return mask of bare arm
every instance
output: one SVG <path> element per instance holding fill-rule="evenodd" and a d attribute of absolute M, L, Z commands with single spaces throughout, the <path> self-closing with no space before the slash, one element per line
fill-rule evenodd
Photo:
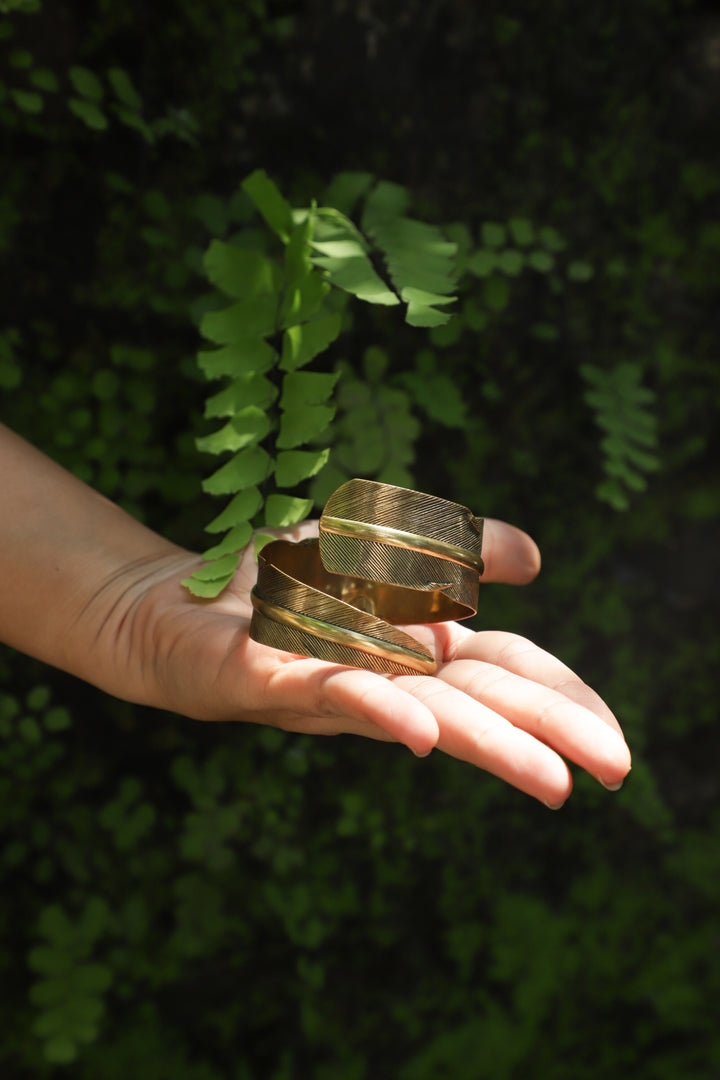
<path fill-rule="evenodd" d="M 192 598 L 179 583 L 200 559 L 157 535 L 0 425 L 0 641 L 73 674 L 118 697 L 175 711 L 197 719 L 250 721 L 313 734 L 353 733 L 381 740 L 403 742 L 420 755 L 435 747 L 490 772 L 555 808 L 569 796 L 573 780 L 565 759 L 575 762 L 608 787 L 617 788 L 630 767 L 630 755 L 615 717 L 599 696 L 560 661 L 523 638 L 497 631 L 473 632 L 454 623 L 414 628 L 438 659 L 436 676 L 386 676 L 277 652 L 249 639 L 250 593 L 257 572 L 251 550 L 246 553 L 229 588 L 213 603 Z M 528 535 L 503 522 L 488 520 L 485 527 L 486 582 L 528 583 L 539 570 L 538 550 Z M 291 534 L 295 538 L 313 533 L 314 523 L 306 523 Z"/>
<path fill-rule="evenodd" d="M 104 651 L 104 636 L 115 629 L 108 625 L 109 612 L 144 569 L 149 573 L 159 560 L 176 559 L 185 566 L 192 556 L 147 528 L 0 423 L 0 641 L 118 694 Z M 140 700 L 137 690 L 128 686 L 130 700 Z M 105 595 L 106 603 L 97 603 L 100 596 Z"/>

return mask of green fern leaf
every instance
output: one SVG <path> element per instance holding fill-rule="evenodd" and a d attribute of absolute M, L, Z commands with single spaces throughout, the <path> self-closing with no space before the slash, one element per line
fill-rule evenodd
<path fill-rule="evenodd" d="M 142 111 L 142 99 L 133 84 L 127 72 L 123 69 L 114 67 L 108 70 L 108 79 L 114 91 L 117 98 L 127 107 L 136 112 Z"/>
<path fill-rule="evenodd" d="M 289 527 L 307 518 L 312 508 L 313 500 L 284 495 L 274 494 L 268 497 L 265 510 L 266 522 L 269 527 Z"/>
<path fill-rule="evenodd" d="M 362 235 L 352 222 L 336 210 L 321 207 L 317 212 L 312 247 L 317 254 L 313 255 L 313 263 L 324 270 L 331 284 L 365 301 L 388 306 L 396 305 L 400 302 L 398 297 L 376 273 L 368 256 L 368 247 Z"/>
<path fill-rule="evenodd" d="M 78 98 L 69 98 L 67 103 L 70 110 L 90 128 L 96 130 L 105 130 L 108 125 L 107 119 L 97 105 L 93 102 Z"/>
<path fill-rule="evenodd" d="M 524 218 L 512 218 L 508 223 L 509 229 L 515 243 L 520 247 L 528 247 L 534 243 L 534 228 L 532 222 Z"/>
<path fill-rule="evenodd" d="M 363 228 L 374 241 L 382 253 L 395 290 L 408 305 L 406 320 L 413 326 L 437 326 L 449 321 L 449 314 L 435 311 L 436 305 L 452 303 L 456 298 L 450 295 L 455 285 L 457 244 L 446 239 L 437 227 L 401 216 L 407 204 L 406 193 L 396 185 L 380 183 L 368 197 L 362 219 Z"/>
<path fill-rule="evenodd" d="M 102 100 L 104 92 L 102 84 L 94 73 L 90 70 L 84 67 L 78 66 L 71 66 L 68 73 L 74 88 L 77 93 L 91 101 L 98 102 Z"/>
<path fill-rule="evenodd" d="M 250 198 L 272 230 L 276 233 L 284 243 L 288 242 L 293 229 L 293 221 L 291 208 L 276 186 L 263 170 L 256 170 L 242 182 L 241 187 Z"/>
<path fill-rule="evenodd" d="M 226 388 L 207 399 L 204 414 L 207 419 L 226 417 L 231 417 L 245 407 L 252 406 L 264 408 L 274 401 L 278 393 L 277 387 L 263 375 L 250 374 L 238 377 Z"/>
<path fill-rule="evenodd" d="M 603 466 L 607 479 L 596 488 L 596 495 L 617 509 L 625 509 L 629 504 L 625 490 L 642 491 L 648 485 L 644 474 L 656 470 L 659 466 L 657 455 L 653 452 L 657 445 L 657 421 L 655 415 L 648 411 L 656 399 L 653 391 L 642 385 L 642 369 L 638 363 L 625 363 L 608 370 L 591 365 L 582 365 L 580 371 L 588 386 L 584 395 L 585 401 L 594 411 L 597 425 L 606 433 L 600 444 L 604 455 Z"/>
<path fill-rule="evenodd" d="M 253 533 L 252 525 L 246 521 L 234 526 L 227 534 L 222 541 L 203 552 L 203 559 L 218 559 L 229 554 L 237 553 L 243 550 L 249 542 Z"/>
<path fill-rule="evenodd" d="M 289 450 L 312 441 L 324 432 L 335 415 L 335 406 L 305 404 L 300 407 L 287 409 L 283 412 L 280 423 L 280 429 L 275 443 L 278 449 Z"/>
<path fill-rule="evenodd" d="M 206 312 L 201 321 L 200 330 L 203 336 L 218 345 L 236 344 L 251 336 L 257 335 L 264 336 L 274 333 L 277 315 L 277 297 L 273 293 L 244 299 L 219 311 Z"/>
<path fill-rule="evenodd" d="M 268 434 L 271 426 L 271 421 L 265 412 L 256 406 L 247 406 L 237 412 L 230 421 L 217 431 L 210 435 L 196 439 L 196 447 L 202 452 L 214 454 L 237 451 L 258 442 Z"/>
<path fill-rule="evenodd" d="M 304 220 L 295 225 L 285 249 L 284 259 L 285 289 L 291 289 L 298 285 L 312 271 L 311 254 L 312 250 L 310 242 L 313 234 L 314 220 L 314 213 L 308 212 Z"/>
<path fill-rule="evenodd" d="M 212 533 L 219 533 L 248 521 L 258 512 L 262 505 L 262 496 L 258 488 L 253 485 L 236 494 L 223 511 L 205 527 L 206 531 Z"/>
<path fill-rule="evenodd" d="M 301 325 L 290 326 L 285 330 L 280 365 L 281 370 L 289 372 L 305 366 L 328 347 L 339 335 L 342 324 L 342 317 L 338 312 Z"/>
<path fill-rule="evenodd" d="M 269 259 L 255 251 L 243 249 L 215 238 L 210 244 L 203 258 L 203 265 L 209 281 L 227 295 L 236 298 L 242 298 L 264 294 L 276 294 L 280 287 L 279 272 L 275 264 Z"/>
<path fill-rule="evenodd" d="M 197 354 L 197 363 L 208 380 L 251 373 L 263 374 L 273 367 L 278 355 L 266 341 L 259 337 L 249 337 L 212 351 L 202 351 Z"/>
<path fill-rule="evenodd" d="M 297 408 L 307 405 L 317 405 L 325 403 L 332 394 L 339 377 L 339 373 L 330 374 L 311 372 L 287 373 L 283 380 L 282 393 L 279 404 L 283 408 Z"/>
<path fill-rule="evenodd" d="M 204 579 L 199 576 L 204 568 L 197 571 L 188 579 L 183 579 L 181 583 L 195 596 L 205 599 L 214 599 L 225 589 L 232 579 L 239 560 L 239 555 L 227 557 L 235 560 L 232 570 L 226 571 L 220 576 L 208 579 Z M 210 567 L 214 564 L 206 564 Z"/>
<path fill-rule="evenodd" d="M 372 231 L 370 218 L 378 218 L 397 219 L 403 216 L 409 205 L 410 200 L 407 190 L 401 185 L 387 181 L 379 181 L 368 197 L 362 222 L 363 228 L 367 233 Z"/>
<path fill-rule="evenodd" d="M 267 452 L 261 447 L 255 446 L 240 451 L 202 483 L 203 490 L 210 494 L 218 495 L 231 494 L 259 484 L 269 476 L 272 470 L 272 462 Z"/>
<path fill-rule="evenodd" d="M 486 277 L 493 273 L 496 268 L 497 262 L 496 253 L 491 249 L 487 248 L 481 248 L 474 252 L 467 260 L 467 268 L 470 272 L 479 277 Z"/>
<path fill-rule="evenodd" d="M 306 322 L 316 314 L 330 289 L 329 283 L 318 272 L 311 272 L 295 285 L 287 288 L 283 300 L 280 311 L 279 322 L 280 328 L 285 329 L 296 324 Z"/>
<path fill-rule="evenodd" d="M 339 174 L 335 177 L 327 189 L 323 197 L 324 205 L 335 208 L 345 214 L 350 214 L 361 197 L 367 193 L 374 181 L 373 174 L 365 172 L 353 172 L 347 171 Z"/>
<path fill-rule="evenodd" d="M 318 451 L 303 451 L 291 450 L 281 451 L 278 455 L 275 470 L 276 483 L 280 487 L 294 487 L 302 481 L 316 475 L 328 460 L 329 454 L 329 448 Z"/>

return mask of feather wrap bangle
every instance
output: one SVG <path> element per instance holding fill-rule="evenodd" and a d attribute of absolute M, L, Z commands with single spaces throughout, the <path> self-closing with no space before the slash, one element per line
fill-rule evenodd
<path fill-rule="evenodd" d="M 468 618 L 478 610 L 479 578 L 483 571 L 482 550 L 483 521 L 465 507 L 434 496 L 368 480 L 354 479 L 341 486 L 328 500 L 320 520 L 319 539 L 293 543 L 282 540 L 273 541 L 260 552 L 258 581 L 251 595 L 253 607 L 250 636 L 258 642 L 287 652 L 385 673 L 434 673 L 437 664 L 428 650 L 397 626 Z"/>

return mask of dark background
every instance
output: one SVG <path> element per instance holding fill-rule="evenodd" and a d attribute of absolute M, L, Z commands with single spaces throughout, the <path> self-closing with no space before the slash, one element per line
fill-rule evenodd
<path fill-rule="evenodd" d="M 5 1076 L 209 1080 L 518 1078 L 601 1080 L 620 1071 L 643 1080 L 704 1080 L 720 1073 L 717 1027 L 720 873 L 718 790 L 718 375 L 720 21 L 712 5 L 674 0 L 599 3 L 539 2 L 262 3 L 52 3 L 3 5 L 0 74 L 1 419 L 157 529 L 194 548 L 215 509 L 199 487 L 208 465 L 195 449 L 205 389 L 195 367 L 202 252 L 211 238 L 233 233 L 233 196 L 246 173 L 263 166 L 297 206 L 320 195 L 338 171 L 359 168 L 408 186 L 416 216 L 469 229 L 519 216 L 558 229 L 570 258 L 591 267 L 587 281 L 522 272 L 499 307 L 482 280 L 466 280 L 456 338 L 409 329 L 388 314 L 361 313 L 333 356 L 359 371 L 368 345 L 387 350 L 389 381 L 413 369 L 418 350 L 431 345 L 467 405 L 459 428 L 422 413 L 413 469 L 416 484 L 520 525 L 536 536 L 545 557 L 542 577 L 529 589 L 487 588 L 477 623 L 524 632 L 577 668 L 611 703 L 627 732 L 635 764 L 623 791 L 612 796 L 579 774 L 573 799 L 556 816 L 462 763 L 348 739 L 314 741 L 265 730 L 200 725 L 125 705 L 5 650 L 0 659 L 0 818 L 3 824 L 0 966 L 1 1065 Z M 658 434 L 657 465 L 619 511 L 597 494 L 608 464 L 580 369 L 588 364 L 606 372 L 628 364 L 654 396 L 647 407 Z M 101 79 L 103 127 L 70 106 L 82 97 L 69 71 L 79 64 Z M 133 123 L 114 106 L 107 70 L 127 71 L 142 100 Z"/>

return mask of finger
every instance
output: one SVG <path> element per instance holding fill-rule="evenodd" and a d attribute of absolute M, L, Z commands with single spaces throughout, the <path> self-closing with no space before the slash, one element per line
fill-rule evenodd
<path fill-rule="evenodd" d="M 572 789 L 572 778 L 566 764 L 555 751 L 523 730 L 515 727 L 502 715 L 440 679 L 417 676 L 399 676 L 395 682 L 431 710 L 437 719 L 440 733 L 437 745 L 439 749 L 460 760 L 466 761 L 494 775 L 551 807 L 557 807 L 566 800 Z"/>
<path fill-rule="evenodd" d="M 476 659 L 499 667 L 556 690 L 593 712 L 622 737 L 621 728 L 615 716 L 601 697 L 558 658 L 521 636 L 501 631 L 482 631 L 478 632 L 454 633 L 452 642 L 444 653 L 446 660 L 463 659 Z"/>
<path fill-rule="evenodd" d="M 341 666 L 314 659 L 297 659 L 276 666 L 267 681 L 261 698 L 263 710 L 271 716 L 270 722 L 289 730 L 328 734 L 351 733 L 404 743 L 416 754 L 424 756 L 435 746 L 439 735 L 438 724 L 431 710 L 399 688 L 393 681 L 375 673 Z M 259 649 L 265 647 L 249 643 Z"/>
<path fill-rule="evenodd" d="M 481 580 L 485 582 L 500 582 L 519 585 L 526 584 L 534 579 L 540 570 L 541 560 L 539 549 L 530 536 L 518 528 L 502 521 L 494 519 L 485 519 L 483 533 L 482 553 L 485 569 Z"/>
<path fill-rule="evenodd" d="M 503 716 L 512 724 L 533 736 L 583 768 L 607 787 L 617 787 L 630 769 L 630 755 L 622 736 L 594 712 L 575 702 L 561 692 L 488 663 L 474 660 L 456 660 L 444 666 L 438 673 L 441 679 Z"/>

